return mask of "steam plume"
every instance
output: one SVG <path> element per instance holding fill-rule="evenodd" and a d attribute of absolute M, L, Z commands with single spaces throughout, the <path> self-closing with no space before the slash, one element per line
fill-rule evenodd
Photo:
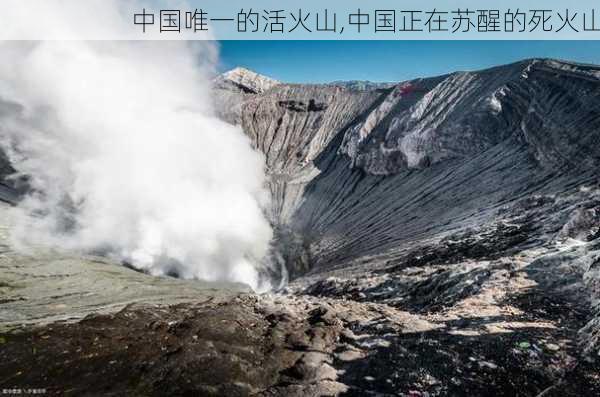
<path fill-rule="evenodd" d="M 216 118 L 211 104 L 210 75 L 216 52 L 210 42 L 4 42 L 0 44 L 0 99 L 20 105 L 18 109 L 0 117 L 0 133 L 18 172 L 31 176 L 32 191 L 15 210 L 16 225 L 13 236 L 16 245 L 24 249 L 34 243 L 81 251 L 102 251 L 157 275 L 175 273 L 183 277 L 244 282 L 256 289 L 265 288 L 256 265 L 266 253 L 271 237 L 271 230 L 260 207 L 265 204 L 263 157 L 254 150 L 241 130 Z"/>

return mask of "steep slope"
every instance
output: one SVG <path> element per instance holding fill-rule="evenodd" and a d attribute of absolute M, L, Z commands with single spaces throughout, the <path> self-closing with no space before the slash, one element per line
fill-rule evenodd
<path fill-rule="evenodd" d="M 311 267 L 338 265 L 352 257 L 384 252 L 408 241 L 483 222 L 500 207 L 532 194 L 552 194 L 594 181 L 600 158 L 597 144 L 600 128 L 599 69 L 547 60 L 531 60 L 478 72 L 467 72 L 401 83 L 391 89 L 360 92 L 327 86 L 280 85 L 265 93 L 247 97 L 229 118 L 238 120 L 257 148 L 265 153 L 272 180 L 274 221 L 294 230 L 310 245 Z"/>
<path fill-rule="evenodd" d="M 377 271 L 393 276 L 407 267 L 433 270 L 440 265 L 482 261 L 485 270 L 488 261 L 521 253 L 528 258 L 524 266 L 545 255 L 553 256 L 559 244 L 576 242 L 580 261 L 567 289 L 579 291 L 570 298 L 591 303 L 600 297 L 597 287 L 598 179 L 600 152 L 600 67 L 536 59 L 476 72 L 466 72 L 399 83 L 394 88 L 360 91 L 328 86 L 279 85 L 262 94 L 247 96 L 228 118 L 238 120 L 257 148 L 265 153 L 272 177 L 273 207 L 270 214 L 279 231 L 277 261 L 284 261 L 296 288 L 321 291 L 323 279 L 332 274 L 346 281 L 336 283 L 328 296 L 343 295 L 348 288 L 361 295 L 369 288 L 394 298 L 425 286 L 379 280 L 375 285 L 358 281 Z M 420 303 L 421 310 L 446 293 L 460 296 L 466 287 L 448 291 L 430 284 L 432 289 Z M 577 233 L 563 232 L 569 223 L 579 217 Z M 446 277 L 465 277 L 462 269 L 448 270 Z M 589 335 L 598 335 L 598 327 L 593 319 L 588 327 Z M 545 269 L 559 279 L 561 269 Z M 407 299 L 404 307 L 415 307 L 414 299 Z M 340 110 L 344 112 L 344 120 L 338 120 Z"/>

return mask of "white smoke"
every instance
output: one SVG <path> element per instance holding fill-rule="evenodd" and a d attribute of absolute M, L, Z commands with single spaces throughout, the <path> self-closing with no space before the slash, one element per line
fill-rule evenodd
<path fill-rule="evenodd" d="M 176 273 L 182 277 L 243 282 L 257 289 L 265 288 L 257 263 L 266 255 L 272 231 L 261 209 L 267 203 L 264 188 L 264 161 L 240 129 L 217 119 L 211 103 L 210 78 L 217 52 L 211 42 L 106 42 L 53 41 L 49 42 L 0 42 L 0 99 L 20 104 L 21 110 L 0 119 L 0 132 L 5 143 L 13 148 L 11 157 L 18 171 L 31 177 L 30 183 L 34 190 L 15 210 L 17 225 L 12 233 L 15 243 L 22 248 L 39 244 L 86 252 L 93 251 L 109 254 L 156 275 Z"/>

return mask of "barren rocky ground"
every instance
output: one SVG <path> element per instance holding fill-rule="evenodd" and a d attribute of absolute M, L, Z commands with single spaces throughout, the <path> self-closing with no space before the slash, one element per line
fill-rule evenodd
<path fill-rule="evenodd" d="M 306 85 L 284 84 L 239 68 L 215 80 L 215 99 L 224 119 L 240 125 L 266 158 L 273 202 L 267 213 L 277 232 L 267 272 L 283 288 L 258 296 L 241 285 L 216 285 L 195 281 L 151 277 L 106 259 L 40 250 L 28 256 L 15 252 L 6 241 L 11 222 L 3 215 L 0 248 L 0 388 L 42 388 L 54 395 L 365 396 L 488 396 L 583 396 L 600 395 L 600 187 L 597 179 L 600 151 L 600 68 L 548 60 L 530 60 L 478 72 L 463 72 L 391 85 L 353 84 Z M 16 201 L 17 193 L 8 182 L 0 193 L 5 201 Z"/>

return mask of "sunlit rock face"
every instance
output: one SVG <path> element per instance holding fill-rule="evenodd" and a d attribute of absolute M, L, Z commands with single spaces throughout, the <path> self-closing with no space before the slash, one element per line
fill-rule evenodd
<path fill-rule="evenodd" d="M 235 87 L 245 92 L 254 93 L 261 93 L 281 83 L 266 76 L 261 75 L 242 67 L 238 67 L 223 74 L 216 79 L 217 84 L 221 84 L 225 86 Z"/>
<path fill-rule="evenodd" d="M 402 83 L 389 93 L 381 105 L 367 116 L 365 121 L 354 126 L 346 132 L 342 151 L 350 156 L 356 165 L 372 174 L 389 175 L 404 169 L 421 168 L 451 159 L 469 159 L 512 137 L 526 148 L 542 167 L 559 167 L 565 164 L 591 166 L 598 166 L 597 152 L 589 146 L 597 139 L 598 119 L 597 87 L 598 73 L 596 69 L 551 61 L 533 60 L 477 72 L 461 72 L 439 78 L 418 80 Z"/>

